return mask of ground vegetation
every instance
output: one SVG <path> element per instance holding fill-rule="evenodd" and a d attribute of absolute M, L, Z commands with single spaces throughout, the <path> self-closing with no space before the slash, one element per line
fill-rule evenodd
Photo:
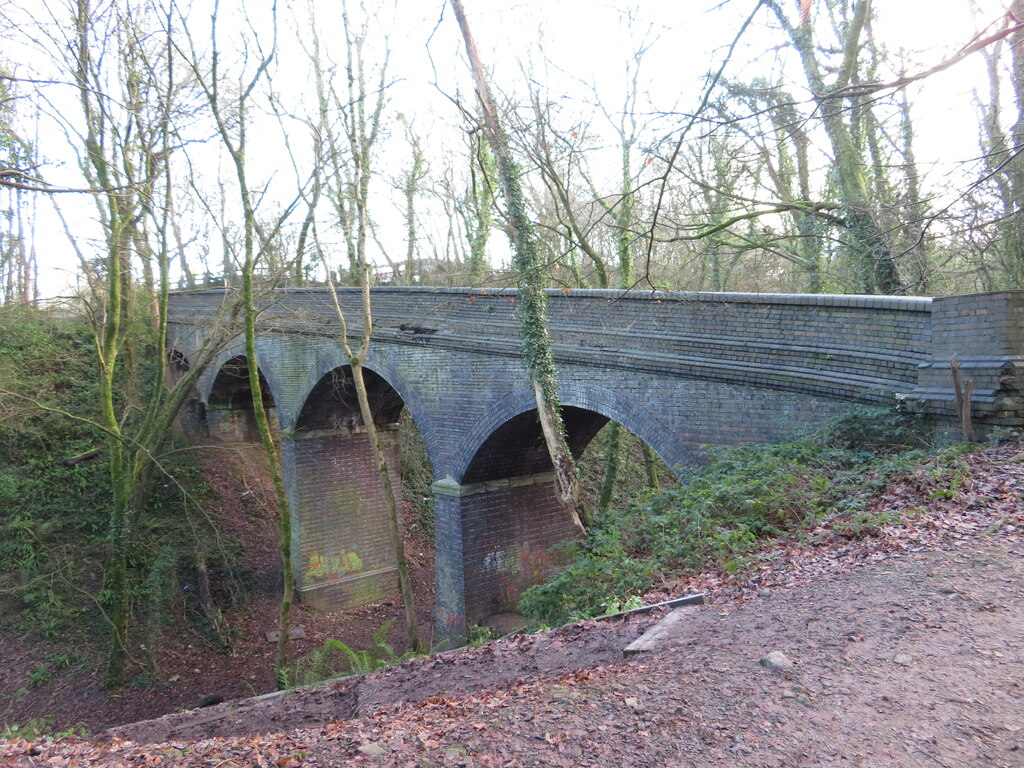
<path fill-rule="evenodd" d="M 1020 445 L 1012 442 L 962 455 L 955 481 L 926 462 L 895 478 L 873 498 L 878 511 L 887 510 L 891 521 L 860 537 L 823 529 L 813 540 L 795 536 L 765 543 L 753 568 L 729 572 L 715 565 L 658 585 L 650 599 L 681 588 L 708 591 L 708 602 L 649 654 L 624 660 L 621 649 L 660 619 L 655 615 L 585 621 L 537 635 L 515 635 L 477 647 L 406 661 L 392 669 L 282 696 L 219 705 L 120 728 L 94 742 L 70 735 L 51 741 L 28 729 L 11 732 L 0 753 L 15 765 L 78 759 L 101 765 L 172 759 L 183 766 L 222 761 L 307 765 L 435 763 L 469 765 L 526 765 L 538 759 L 553 765 L 609 764 L 664 765 L 675 759 L 693 765 L 860 764 L 1014 766 L 1023 744 L 1015 718 L 1022 695 L 1014 672 L 1020 664 L 1018 628 L 1024 606 L 1020 585 L 1022 542 Z"/>

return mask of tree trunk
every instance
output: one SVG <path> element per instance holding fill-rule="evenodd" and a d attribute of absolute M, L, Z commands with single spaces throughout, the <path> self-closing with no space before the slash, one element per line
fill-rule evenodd
<path fill-rule="evenodd" d="M 245 215 L 249 223 L 246 229 L 247 255 L 242 272 L 242 291 L 241 298 L 244 317 L 245 340 L 248 380 L 251 391 L 253 411 L 263 450 L 268 462 L 278 508 L 278 530 L 283 572 L 282 596 L 279 608 L 278 629 L 279 635 L 275 652 L 275 673 L 278 689 L 286 688 L 287 647 L 290 629 L 290 616 L 295 590 L 291 544 L 292 540 L 291 513 L 283 481 L 278 454 L 263 401 L 262 387 L 260 382 L 255 341 L 255 328 L 256 312 L 253 290 L 254 261 L 252 257 L 252 212 L 246 204 Z"/>
<path fill-rule="evenodd" d="M 597 511 L 603 513 L 607 511 L 612 500 L 620 466 L 622 462 L 623 449 L 622 440 L 622 426 L 616 422 L 610 422 L 606 428 L 608 433 L 606 447 L 604 471 L 600 488 L 597 506 Z"/>
<path fill-rule="evenodd" d="M 649 488 L 656 491 L 660 489 L 660 482 L 658 466 L 659 459 L 653 449 L 645 442 L 643 448 L 645 471 L 647 478 L 647 483 Z"/>
<path fill-rule="evenodd" d="M 360 283 L 363 313 L 362 337 L 358 353 L 354 354 L 349 343 L 347 320 L 341 307 L 330 271 L 324 258 L 328 287 L 339 323 L 340 337 L 346 356 L 349 360 L 361 416 L 378 471 L 388 515 L 389 537 L 395 557 L 409 649 L 418 653 L 422 648 L 415 608 L 415 600 L 399 521 L 398 504 L 391 477 L 388 462 L 380 443 L 379 436 L 373 416 L 363 375 L 363 366 L 369 346 L 372 329 L 372 320 L 368 269 L 364 267 Z"/>
<path fill-rule="evenodd" d="M 510 237 L 512 241 L 518 291 L 516 306 L 522 327 L 524 356 L 533 385 L 540 423 L 554 470 L 558 499 L 580 532 L 585 532 L 584 519 L 587 515 L 581 497 L 575 463 L 568 446 L 558 401 L 556 377 L 551 341 L 547 329 L 545 271 L 534 227 L 528 215 L 518 168 L 511 155 L 504 131 L 501 127 L 479 56 L 460 0 L 450 0 L 459 24 L 470 62 L 483 117 L 483 128 L 494 154 L 499 178 L 506 203 Z"/>

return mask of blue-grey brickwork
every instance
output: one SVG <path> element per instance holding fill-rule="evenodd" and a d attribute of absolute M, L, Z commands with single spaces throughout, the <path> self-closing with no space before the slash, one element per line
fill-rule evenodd
<path fill-rule="evenodd" d="M 951 385 L 950 362 L 954 357 L 958 360 L 962 377 L 973 379 L 973 415 L 984 424 L 1017 427 L 1024 426 L 1024 356 L 1024 291 L 991 293 L 935 299 L 932 317 L 934 339 L 929 360 L 921 365 L 918 386 L 912 394 L 927 413 L 947 421 L 953 420 L 955 396 Z"/>
<path fill-rule="evenodd" d="M 459 581 L 463 602 L 458 606 L 446 605 L 439 613 L 446 625 L 460 616 L 471 625 L 499 612 L 514 610 L 523 591 L 528 587 L 539 582 L 563 561 L 564 553 L 555 546 L 575 535 L 575 530 L 568 516 L 562 512 L 554 492 L 552 472 L 465 485 L 449 481 L 439 481 L 434 488 L 442 513 L 440 519 L 448 538 L 456 531 L 461 542 L 458 562 L 446 562 L 445 567 L 457 574 L 446 578 Z"/>
<path fill-rule="evenodd" d="M 1020 377 L 1024 356 L 1024 292 L 941 298 L 586 291 L 550 292 L 550 324 L 571 443 L 578 452 L 605 421 L 613 418 L 643 439 L 680 474 L 700 461 L 704 446 L 780 439 L 838 414 L 854 404 L 905 403 L 948 429 L 953 423 L 950 359 L 957 357 L 964 375 L 974 378 L 974 417 L 979 426 L 1024 424 Z M 373 289 L 374 335 L 366 367 L 373 372 L 379 413 L 390 418 L 397 403 L 406 405 L 422 434 L 436 481 L 438 626 L 443 636 L 463 637 L 470 623 L 509 603 L 513 595 L 540 572 L 538 551 L 567 533 L 548 485 L 536 480 L 549 468 L 535 421 L 533 394 L 521 361 L 513 290 L 393 287 Z M 350 527 L 334 508 L 356 493 L 342 478 L 315 502 L 302 501 L 305 483 L 337 456 L 363 451 L 352 438 L 343 448 L 336 438 L 307 434 L 328 427 L 359 427 L 344 396 L 328 403 L 323 382 L 346 366 L 328 293 L 315 288 L 282 290 L 267 299 L 257 343 L 258 362 L 279 418 L 290 496 L 298 511 L 296 549 L 310 556 L 311 517 L 322 527 L 334 514 L 338 531 Z M 226 297 L 223 290 L 174 294 L 171 304 L 172 344 L 187 360 L 215 322 Z M 207 407 L 218 405 L 214 385 L 221 368 L 242 352 L 235 342 L 200 379 L 198 398 Z M 361 315 L 357 291 L 343 290 L 340 297 L 355 336 Z M 313 599 L 306 558 L 298 575 L 306 599 Z M 353 478 L 367 465 L 352 459 Z"/>

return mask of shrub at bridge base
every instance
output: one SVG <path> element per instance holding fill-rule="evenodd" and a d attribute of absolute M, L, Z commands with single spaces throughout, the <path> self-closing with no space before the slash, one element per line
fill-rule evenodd
<path fill-rule="evenodd" d="M 780 444 L 753 445 L 714 450 L 708 465 L 692 475 L 686 483 L 598 516 L 585 539 L 572 546 L 573 561 L 547 582 L 527 590 L 519 604 L 520 611 L 539 624 L 554 625 L 603 614 L 650 589 L 658 574 L 694 571 L 715 565 L 729 572 L 740 572 L 750 564 L 752 551 L 763 539 L 805 531 L 827 516 L 851 535 L 866 535 L 888 520 L 874 518 L 869 503 L 894 475 L 908 471 L 929 452 L 911 420 L 887 409 L 861 409 L 835 422 L 816 436 Z"/>

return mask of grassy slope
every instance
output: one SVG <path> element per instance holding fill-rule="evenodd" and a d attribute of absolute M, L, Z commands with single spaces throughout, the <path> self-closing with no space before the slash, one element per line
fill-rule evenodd
<path fill-rule="evenodd" d="M 92 342 L 85 323 L 52 319 L 39 312 L 3 306 L 0 310 L 0 510 L 0 577 L 6 626 L 35 631 L 53 639 L 69 631 L 88 610 L 76 593 L 81 588 L 98 593 L 95 570 L 81 567 L 100 559 L 105 530 L 105 513 L 109 497 L 107 471 L 103 453 L 69 466 L 64 461 L 104 446 L 98 431 L 80 422 L 41 408 L 37 404 L 60 408 L 88 419 L 97 415 L 95 377 L 89 353 Z"/>
<path fill-rule="evenodd" d="M 90 328 L 84 320 L 69 318 L 54 319 L 39 311 L 0 306 L 0 609 L 4 630 L 23 638 L 49 640 L 67 651 L 56 651 L 27 678 L 27 687 L 43 685 L 63 667 L 99 664 L 107 641 L 103 584 L 110 496 L 104 435 L 86 422 L 98 416 L 98 393 Z M 160 460 L 162 471 L 150 506 L 141 511 L 131 539 L 134 642 L 137 674 L 143 679 L 151 675 L 159 638 L 168 624 L 204 631 L 188 593 L 181 591 L 182 579 L 190 579 L 197 561 L 203 560 L 211 573 L 226 574 L 230 583 L 236 558 L 199 507 L 206 484 L 189 453 L 170 450 Z M 147 349 L 135 349 L 136 359 L 145 360 Z M 145 381 L 145 369 L 140 365 L 140 381 Z"/>

